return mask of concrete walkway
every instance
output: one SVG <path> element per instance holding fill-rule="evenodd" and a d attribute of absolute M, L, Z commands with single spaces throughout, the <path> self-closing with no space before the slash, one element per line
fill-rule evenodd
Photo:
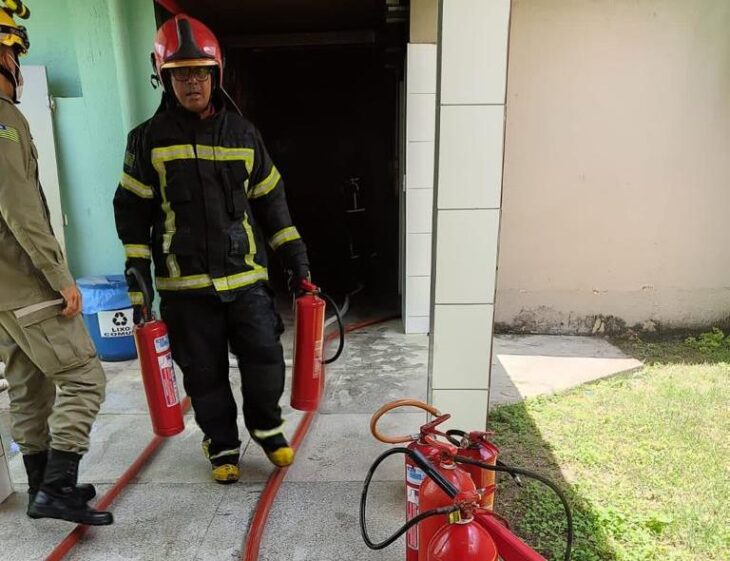
<path fill-rule="evenodd" d="M 389 400 L 405 397 L 426 399 L 428 337 L 402 334 L 399 320 L 351 334 L 343 357 L 327 369 L 328 383 L 322 410 L 281 489 L 262 543 L 260 561 L 318 561 L 391 560 L 404 558 L 402 540 L 380 553 L 366 549 L 359 534 L 358 509 L 363 479 L 372 460 L 388 447 L 373 440 L 367 424 L 373 411 Z M 250 517 L 271 467 L 256 445 L 245 439 L 242 483 L 223 487 L 210 481 L 208 467 L 200 452 L 201 433 L 189 417 L 185 433 L 166 442 L 153 460 L 112 506 L 117 521 L 112 527 L 93 529 L 66 559 L 90 561 L 154 560 L 215 561 L 239 559 Z M 551 392 L 639 366 L 603 340 L 574 337 L 519 337 L 497 337 L 496 364 L 492 377 L 493 403 L 509 402 L 540 393 Z M 95 483 L 103 494 L 135 458 L 152 436 L 136 362 L 106 364 L 109 381 L 108 396 L 92 436 L 92 448 L 81 465 L 81 480 Z M 74 526 L 51 520 L 31 521 L 24 514 L 27 497 L 21 458 L 16 454 L 11 461 L 11 472 L 18 491 L 0 506 L 0 558 L 20 561 L 43 559 Z M 403 524 L 402 461 L 397 457 L 383 465 L 371 490 L 370 533 L 381 539 Z M 403 412 L 383 418 L 383 429 L 394 432 L 412 432 L 426 419 L 421 413 Z M 291 435 L 301 414 L 284 407 Z M 7 406 L 7 396 L 0 396 L 0 422 Z M 232 379 L 239 386 L 237 370 L 231 369 Z"/>

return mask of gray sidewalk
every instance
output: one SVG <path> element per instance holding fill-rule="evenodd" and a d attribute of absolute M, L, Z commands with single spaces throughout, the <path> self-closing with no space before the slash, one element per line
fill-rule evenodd
<path fill-rule="evenodd" d="M 402 541 L 381 552 L 367 550 L 359 534 L 358 511 L 363 479 L 371 462 L 388 447 L 374 440 L 368 429 L 371 413 L 385 402 L 404 397 L 426 399 L 428 336 L 404 335 L 399 320 L 351 333 L 343 357 L 327 369 L 327 388 L 323 406 L 280 491 L 262 542 L 260 561 L 394 560 L 403 558 Z M 92 529 L 66 559 L 115 561 L 142 560 L 214 561 L 239 559 L 249 520 L 271 467 L 256 445 L 245 438 L 241 483 L 224 487 L 209 481 L 209 468 L 200 451 L 201 434 L 188 415 L 185 433 L 169 440 L 112 507 L 116 521 L 112 527 Z M 548 393 L 639 366 L 603 340 L 578 337 L 499 336 L 496 342 L 496 362 L 492 377 L 492 403 L 510 402 L 541 393 Z M 92 436 L 92 449 L 81 464 L 81 480 L 97 484 L 102 494 L 119 477 L 152 437 L 137 362 L 105 364 L 109 379 L 108 396 Z M 31 521 L 24 513 L 27 498 L 21 458 L 17 454 L 10 462 L 17 493 L 0 506 L 1 559 L 24 560 L 43 559 L 74 526 L 51 520 Z M 384 538 L 403 523 L 402 460 L 394 458 L 383 465 L 371 490 L 370 530 L 375 537 Z M 383 428 L 393 432 L 413 432 L 425 418 L 421 413 L 404 412 L 384 417 Z M 289 436 L 302 414 L 285 405 Z M 238 369 L 232 369 L 232 379 L 238 388 Z M 0 415 L 8 403 L 0 398 Z M 240 422 L 241 436 L 246 434 Z"/>

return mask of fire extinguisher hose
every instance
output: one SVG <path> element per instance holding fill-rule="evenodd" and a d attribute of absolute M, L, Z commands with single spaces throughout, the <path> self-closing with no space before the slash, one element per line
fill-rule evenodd
<path fill-rule="evenodd" d="M 261 494 L 247 535 L 242 557 L 242 561 L 258 561 L 261 540 L 270 511 L 279 489 L 289 468 L 280 468 L 274 470 L 268 480 Z M 317 411 L 313 411 L 305 414 L 296 429 L 291 445 L 297 451 L 305 438 Z M 365 321 L 349 325 L 344 328 L 344 332 L 350 332 L 395 319 L 400 316 L 390 316 L 383 318 Z M 327 335 L 326 341 L 332 340 L 335 334 Z"/>
<path fill-rule="evenodd" d="M 386 435 L 380 432 L 377 426 L 381 417 L 392 410 L 402 407 L 415 407 L 423 410 L 437 417 L 442 415 L 437 408 L 427 403 L 413 399 L 399 399 L 385 404 L 378 409 L 373 415 L 370 422 L 371 433 L 379 441 L 389 444 L 398 444 L 412 441 L 418 438 L 418 435 L 408 435 L 392 436 Z"/>
<path fill-rule="evenodd" d="M 513 476 L 521 475 L 539 481 L 551 489 L 558 497 L 565 511 L 567 527 L 566 536 L 566 545 L 564 561 L 570 561 L 572 553 L 572 545 L 574 537 L 574 530 L 572 512 L 568 501 L 565 495 L 559 487 L 551 480 L 535 472 L 526 469 L 510 466 L 504 464 L 498 465 L 492 465 L 469 458 L 461 456 L 457 456 L 453 459 L 458 463 L 473 465 L 481 468 L 487 470 L 507 473 Z"/>
<path fill-rule="evenodd" d="M 373 542 L 368 533 L 366 516 L 367 506 L 367 499 L 372 478 L 377 469 L 384 460 L 393 455 L 402 454 L 409 456 L 449 497 L 455 498 L 458 492 L 455 486 L 441 475 L 436 469 L 420 452 L 403 447 L 396 447 L 388 450 L 379 456 L 371 466 L 364 482 L 360 505 L 360 527 L 362 536 L 365 543 L 370 549 L 377 550 L 386 548 L 413 527 L 425 519 L 433 516 L 447 514 L 460 509 L 457 505 L 450 505 L 423 512 L 412 518 L 392 535 L 381 542 Z"/>
<path fill-rule="evenodd" d="M 339 332 L 339 342 L 337 351 L 332 357 L 323 361 L 324 364 L 330 364 L 336 361 L 341 355 L 344 348 L 345 340 L 345 327 L 343 321 L 342 314 L 335 301 L 330 296 L 323 292 L 320 292 L 320 294 L 332 308 L 335 314 L 336 320 L 338 324 Z"/>

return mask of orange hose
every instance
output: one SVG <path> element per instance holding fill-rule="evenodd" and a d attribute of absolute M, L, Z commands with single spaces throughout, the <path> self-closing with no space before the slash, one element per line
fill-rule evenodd
<path fill-rule="evenodd" d="M 277 493 L 289 468 L 281 468 L 274 471 L 269 478 L 258 502 L 245 543 L 242 561 L 258 561 L 261 540 L 269 514 Z M 297 427 L 291 445 L 296 452 L 306 435 L 317 412 L 313 411 L 306 414 Z M 394 319 L 400 316 L 393 316 L 384 318 L 360 322 L 346 326 L 346 332 L 350 332 Z M 325 337 L 327 343 L 337 336 L 336 332 Z"/>
<path fill-rule="evenodd" d="M 104 510 L 108 508 L 129 483 L 133 479 L 137 476 L 146 463 L 157 451 L 161 445 L 166 439 L 155 435 L 147 446 L 128 469 L 124 472 L 109 491 L 96 503 L 95 507 L 99 510 Z M 59 561 L 64 558 L 73 547 L 78 543 L 81 538 L 89 530 L 89 526 L 80 524 L 64 538 L 45 559 L 45 561 Z M 184 415 L 190 407 L 190 398 L 186 397 L 182 403 L 182 411 Z"/>
<path fill-rule="evenodd" d="M 413 399 L 400 399 L 386 404 L 379 408 L 373 415 L 371 419 L 370 426 L 371 432 L 375 438 L 385 443 L 394 444 L 410 442 L 414 439 L 413 435 L 391 436 L 387 436 L 381 433 L 377 428 L 377 423 L 384 414 L 394 409 L 402 407 L 414 407 L 419 408 L 437 417 L 442 415 L 438 409 L 431 405 L 421 401 Z"/>

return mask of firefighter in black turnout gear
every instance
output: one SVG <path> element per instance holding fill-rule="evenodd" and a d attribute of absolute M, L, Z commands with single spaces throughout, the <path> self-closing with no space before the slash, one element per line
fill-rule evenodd
<path fill-rule="evenodd" d="M 280 338 L 283 328 L 268 282 L 265 243 L 270 243 L 289 272 L 291 289 L 310 276 L 306 248 L 290 218 L 281 177 L 265 149 L 260 134 L 250 122 L 227 107 L 222 86 L 222 57 L 216 37 L 204 24 L 183 14 L 165 22 L 157 33 L 154 55 L 157 77 L 164 87 L 163 102 L 158 113 L 129 134 L 123 174 L 114 199 L 117 230 L 126 252 L 126 266 L 138 268 L 151 286 L 150 263 L 154 261 L 155 283 L 161 298 L 160 311 L 169 331 L 173 357 L 182 370 L 185 388 L 192 401 L 195 417 L 204 434 L 203 449 L 212 466 L 213 479 L 224 484 L 239 480 L 240 441 L 237 426 L 237 410 L 229 380 L 228 347 L 236 355 L 241 371 L 244 421 L 253 439 L 261 445 L 271 462 L 281 467 L 291 464 L 295 456 L 284 435 L 279 400 L 283 391 L 285 368 Z M 141 288 L 129 278 L 130 297 L 135 306 L 142 306 Z"/>

